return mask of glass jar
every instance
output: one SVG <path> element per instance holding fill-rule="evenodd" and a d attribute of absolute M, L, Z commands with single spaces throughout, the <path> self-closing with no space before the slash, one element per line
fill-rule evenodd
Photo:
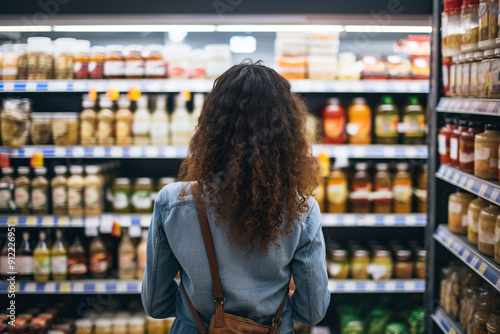
<path fill-rule="evenodd" d="M 121 97 L 118 101 L 118 105 L 119 109 L 116 114 L 116 144 L 123 146 L 129 146 L 133 144 L 132 129 L 133 122 L 134 116 L 130 109 L 131 102 L 125 97 Z"/>
<path fill-rule="evenodd" d="M 474 172 L 474 145 L 475 135 L 484 131 L 484 125 L 482 122 L 474 121 L 469 121 L 466 128 L 461 132 L 459 142 L 459 153 L 460 169 L 464 172 L 471 174 L 475 173 Z"/>
<path fill-rule="evenodd" d="M 424 215 L 427 211 L 427 180 L 428 166 L 429 165 L 426 164 L 422 165 L 422 166 L 418 176 L 417 186 L 414 191 L 415 191 L 415 196 L 417 199 L 417 212 L 420 213 L 424 213 Z"/>
<path fill-rule="evenodd" d="M 214 79 L 218 77 L 228 69 L 231 65 L 231 53 L 230 48 L 228 44 L 207 44 L 204 49 L 207 56 L 206 69 L 206 74 L 207 78 L 212 78 Z"/>
<path fill-rule="evenodd" d="M 460 189 L 457 189 L 457 192 L 450 195 L 448 205 L 448 226 L 450 231 L 457 234 L 467 234 L 468 218 L 468 208 L 469 204 L 474 198 L 474 196 Z"/>
<path fill-rule="evenodd" d="M 488 180 L 498 180 L 498 150 L 500 138 L 500 124 L 486 124 L 484 128 L 486 130 L 482 133 L 476 134 L 474 144 L 475 147 L 474 152 L 474 175 L 480 178 Z"/>
<path fill-rule="evenodd" d="M 445 118 L 445 125 L 440 130 L 438 136 L 438 148 L 440 159 L 441 164 L 450 164 L 450 145 L 451 135 L 456 127 L 457 121 L 453 118 Z"/>
<path fill-rule="evenodd" d="M 479 48 L 484 49 L 489 49 L 496 46 L 495 40 L 498 34 L 498 0 L 480 0 L 478 15 L 479 19 Z"/>
<path fill-rule="evenodd" d="M 17 80 L 27 80 L 28 76 L 28 55 L 27 44 L 15 44 L 14 48 L 16 52 L 18 57 L 17 66 Z"/>
<path fill-rule="evenodd" d="M 100 145 L 109 146 L 114 145 L 115 141 L 115 117 L 114 113 L 111 109 L 113 105 L 112 101 L 108 99 L 105 95 L 102 95 L 99 102 L 101 109 L 97 114 L 97 143 Z"/>
<path fill-rule="evenodd" d="M 52 113 L 31 113 L 31 140 L 34 145 L 47 145 L 51 143 L 52 139 Z"/>
<path fill-rule="evenodd" d="M 145 74 L 146 78 L 155 79 L 166 78 L 166 63 L 163 56 L 163 45 L 150 45 L 145 48 L 144 52 L 145 60 Z"/>
<path fill-rule="evenodd" d="M 456 127 L 453 131 L 450 136 L 450 164 L 452 167 L 459 168 L 460 164 L 459 155 L 460 149 L 459 144 L 459 140 L 462 132 L 466 130 L 467 130 L 467 126 L 468 122 L 467 120 L 459 120 L 458 123 L 458 127 Z"/>
<path fill-rule="evenodd" d="M 478 250 L 482 253 L 489 256 L 494 256 L 495 232 L 497 220 L 497 217 L 500 213 L 500 208 L 492 204 L 489 206 L 482 209 L 479 218 L 478 245 Z"/>
<path fill-rule="evenodd" d="M 486 326 L 488 319 L 488 313 L 483 311 L 479 311 L 475 313 L 473 329 L 473 334 L 488 334 L 488 332 Z"/>
<path fill-rule="evenodd" d="M 368 279 L 368 267 L 370 263 L 370 257 L 368 251 L 362 249 L 358 249 L 353 252 L 351 263 L 351 274 L 353 279 L 364 280 Z"/>
<path fill-rule="evenodd" d="M 105 52 L 105 48 L 100 46 L 94 46 L 90 49 L 89 56 L 89 61 L 88 70 L 90 79 L 104 79 L 104 72 Z"/>
<path fill-rule="evenodd" d="M 112 334 L 127 334 L 129 333 L 128 322 L 126 318 L 114 318 L 112 322 Z"/>
<path fill-rule="evenodd" d="M 347 279 L 349 275 L 349 269 L 348 252 L 343 249 L 336 249 L 331 251 L 330 258 L 328 265 L 328 272 L 330 277 L 334 279 Z"/>
<path fill-rule="evenodd" d="M 125 65 L 125 75 L 127 79 L 140 79 L 144 77 L 145 73 L 145 62 L 142 56 L 142 52 L 143 48 L 139 45 L 131 45 L 126 48 Z"/>
<path fill-rule="evenodd" d="M 150 178 L 138 178 L 135 182 L 133 190 L 134 191 L 132 197 L 131 202 L 135 213 L 151 213 L 153 210 L 153 204 L 151 194 L 154 191 L 152 181 Z"/>
<path fill-rule="evenodd" d="M 464 0 L 462 7 L 461 16 L 461 23 L 462 37 L 461 52 L 467 52 L 474 51 L 478 48 L 479 34 L 479 17 L 478 13 L 479 9 L 479 0 Z"/>
<path fill-rule="evenodd" d="M 15 44 L 5 44 L 0 47 L 0 52 L 1 56 L 0 59 L 1 79 L 5 81 L 6 80 L 16 80 L 18 73 L 18 57 L 19 55 L 15 47 Z"/>
<path fill-rule="evenodd" d="M 72 38 L 59 38 L 54 41 L 55 54 L 54 55 L 54 79 L 65 80 L 69 80 L 73 79 L 73 76 L 75 60 L 74 50 L 76 49 L 76 39 Z"/>
<path fill-rule="evenodd" d="M 130 202 L 132 190 L 129 178 L 115 178 L 112 190 L 113 192 L 113 212 L 118 213 L 130 213 L 131 209 Z"/>
<path fill-rule="evenodd" d="M 393 184 L 394 209 L 394 213 L 399 214 L 407 214 L 412 212 L 413 186 L 412 182 L 412 178 L 409 172 L 409 163 L 398 163 L 396 167 L 397 167 L 397 172 L 394 177 Z"/>
<path fill-rule="evenodd" d="M 119 45 L 108 45 L 106 48 L 106 53 L 104 65 L 104 77 L 108 79 L 120 79 L 124 77 L 125 73 L 125 59 L 123 55 L 123 47 Z"/>
<path fill-rule="evenodd" d="M 420 279 L 425 279 L 426 273 L 426 250 L 421 249 L 417 251 L 417 256 L 415 266 L 416 277 Z"/>
<path fill-rule="evenodd" d="M 78 144 L 79 138 L 79 114 L 71 112 L 61 112 L 53 114 L 52 128 L 53 140 L 55 145 L 62 146 L 73 146 Z"/>
<path fill-rule="evenodd" d="M 86 40 L 77 40 L 76 43 L 75 59 L 73 71 L 74 77 L 76 79 L 89 79 L 89 65 L 90 59 L 89 55 L 90 51 L 90 41 Z"/>
<path fill-rule="evenodd" d="M 468 226 L 467 237 L 469 242 L 476 245 L 478 244 L 479 217 L 481 210 L 489 206 L 489 202 L 481 198 L 477 198 L 470 202 L 468 209 Z"/>
<path fill-rule="evenodd" d="M 382 249 L 376 249 L 373 257 L 372 264 L 368 267 L 368 271 L 371 277 L 376 281 L 381 280 L 387 280 L 392 278 L 393 270 L 393 262 L 391 254 L 388 250 Z"/>
<path fill-rule="evenodd" d="M 395 274 L 395 278 L 400 279 L 408 279 L 413 277 L 414 265 L 412 259 L 412 255 L 411 251 L 402 249 L 397 251 L 396 251 Z"/>
<path fill-rule="evenodd" d="M 498 49 L 495 49 L 495 55 L 492 59 L 490 63 L 490 84 L 489 97 L 494 98 L 499 98 L 500 96 L 500 77 L 499 79 L 500 72 L 500 48 L 496 48 Z"/>
<path fill-rule="evenodd" d="M 53 69 L 53 54 L 51 53 L 52 47 L 52 42 L 50 38 L 44 37 L 30 37 L 27 39 L 28 47 L 27 45 L 28 55 L 28 80 L 43 80 L 52 79 Z"/>
<path fill-rule="evenodd" d="M 495 55 L 495 50 L 486 50 L 484 53 L 484 57 L 478 67 L 478 91 L 479 97 L 484 98 L 489 97 L 490 91 L 490 76 L 491 62 Z"/>
<path fill-rule="evenodd" d="M 146 331 L 148 334 L 153 333 L 164 333 L 164 323 L 163 319 L 156 319 L 149 317 L 148 316 L 147 323 L 147 331 Z"/>
<path fill-rule="evenodd" d="M 483 59 L 484 57 L 484 52 L 476 52 L 475 51 L 473 60 L 470 65 L 470 80 L 469 93 L 469 97 L 477 97 L 478 95 L 478 77 L 479 73 L 478 71 L 479 65 Z"/>
<path fill-rule="evenodd" d="M 29 99 L 21 99 L 5 98 L 3 101 L 3 108 L 0 115 L 1 121 L 1 136 L 3 145 L 9 147 L 20 147 L 27 144 L 30 126 L 30 120 L 31 108 Z"/>
<path fill-rule="evenodd" d="M 459 96 L 459 97 L 463 96 L 463 69 L 465 65 L 465 55 L 459 55 L 457 60 L 456 69 L 456 75 L 455 96 Z"/>
<path fill-rule="evenodd" d="M 143 318 L 139 317 L 134 317 L 130 319 L 129 324 L 129 333 L 145 334 L 145 322 Z"/>
<path fill-rule="evenodd" d="M 443 6 L 444 7 L 442 15 L 442 52 L 444 57 L 456 55 L 460 52 L 461 36 L 460 26 L 461 24 L 461 1 L 447 0 L 449 1 L 444 1 Z"/>
<path fill-rule="evenodd" d="M 80 132 L 81 140 L 80 138 L 81 145 L 86 146 L 93 146 L 97 144 L 97 115 L 94 109 L 95 107 L 95 101 L 91 100 L 87 95 L 84 94 L 82 104 L 83 110 L 80 115 Z"/>
<path fill-rule="evenodd" d="M 93 325 L 91 320 L 85 319 L 79 319 L 75 321 L 75 325 L 76 329 L 75 334 L 92 334 L 93 332 Z"/>
<path fill-rule="evenodd" d="M 95 323 L 95 327 L 94 334 L 112 334 L 112 323 L 110 320 L 102 318 L 98 318 Z"/>
<path fill-rule="evenodd" d="M 462 96 L 465 97 L 469 97 L 470 92 L 471 78 L 471 65 L 474 60 L 474 53 L 467 53 L 465 56 L 465 61 L 462 68 Z"/>

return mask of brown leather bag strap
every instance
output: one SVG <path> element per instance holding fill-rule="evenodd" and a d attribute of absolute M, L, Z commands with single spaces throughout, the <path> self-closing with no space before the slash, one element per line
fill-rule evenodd
<path fill-rule="evenodd" d="M 287 297 L 289 293 L 289 289 L 287 289 L 285 294 L 279 307 L 275 318 L 273 319 L 271 327 L 276 330 L 277 330 L 280 325 L 281 325 L 281 320 L 282 312 L 283 312 Z"/>
<path fill-rule="evenodd" d="M 200 317 L 191 301 L 183 284 L 182 283 L 183 290 L 186 297 L 186 299 L 190 308 L 192 312 L 200 332 L 200 334 L 205 334 L 208 332 L 207 331 L 202 322 Z"/>
<path fill-rule="evenodd" d="M 223 303 L 224 300 L 216 257 L 215 252 L 212 236 L 208 222 L 206 212 L 204 208 L 201 196 L 200 187 L 199 182 L 191 182 L 191 186 L 193 197 L 194 198 L 200 224 L 202 231 L 206 250 L 208 257 L 211 273 L 213 283 L 214 297 L 214 301 L 217 303 Z"/>

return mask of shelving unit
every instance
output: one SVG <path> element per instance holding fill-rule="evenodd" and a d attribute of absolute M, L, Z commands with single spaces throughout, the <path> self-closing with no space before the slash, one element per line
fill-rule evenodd
<path fill-rule="evenodd" d="M 373 214 L 362 215 L 354 214 L 330 214 L 326 213 L 322 215 L 323 219 L 323 226 L 326 227 L 425 227 L 427 222 L 426 215 L 424 214 L 409 214 L 405 215 L 389 214 L 385 215 Z"/>
<path fill-rule="evenodd" d="M 485 99 L 465 98 L 441 98 L 437 107 L 436 108 L 436 112 L 447 113 L 472 114 L 492 116 L 500 116 L 500 100 Z"/>
<path fill-rule="evenodd" d="M 425 280 L 396 280 L 378 281 L 368 280 L 364 281 L 352 280 L 329 280 L 328 288 L 331 293 L 423 293 L 425 290 Z"/>
<path fill-rule="evenodd" d="M 55 80 L 33 81 L 0 81 L 0 92 L 12 93 L 16 92 L 87 92 L 91 89 L 95 89 L 98 92 L 106 92 L 110 86 L 121 92 L 126 92 L 133 88 L 139 88 L 142 92 L 169 93 L 184 91 L 207 93 L 213 88 L 214 80 L 206 79 L 158 79 L 128 80 L 124 79 L 122 80 Z M 307 79 L 303 80 L 291 80 L 292 91 L 299 93 L 429 93 L 429 82 L 426 80 L 374 80 L 360 81 L 312 80 Z"/>
<path fill-rule="evenodd" d="M 441 307 L 437 307 L 435 312 L 430 316 L 442 331 L 443 333 L 448 334 L 462 334 L 464 333 L 460 325 L 454 322 L 444 311 Z"/>

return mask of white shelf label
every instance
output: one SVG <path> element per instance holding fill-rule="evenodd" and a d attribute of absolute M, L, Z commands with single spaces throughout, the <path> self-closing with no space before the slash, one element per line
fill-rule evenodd
<path fill-rule="evenodd" d="M 357 288 L 356 283 L 352 282 L 346 282 L 344 285 L 344 291 L 349 292 L 353 292 L 357 291 Z"/>
<path fill-rule="evenodd" d="M 474 180 L 470 179 L 467 181 L 466 189 L 467 188 L 469 190 L 471 190 L 474 184 Z"/>
<path fill-rule="evenodd" d="M 127 292 L 128 292 L 128 286 L 127 282 L 120 281 L 116 283 L 116 291 L 120 293 Z"/>
<path fill-rule="evenodd" d="M 44 292 L 56 292 L 56 284 L 54 283 L 45 283 L 44 290 Z"/>
<path fill-rule="evenodd" d="M 384 155 L 384 157 L 391 158 L 395 157 L 396 155 L 396 149 L 393 147 L 389 147 L 385 148 L 383 153 Z"/>
<path fill-rule="evenodd" d="M 123 153 L 124 151 L 122 147 L 116 146 L 114 147 L 112 147 L 110 153 L 111 157 L 117 158 L 122 157 L 123 157 L 124 154 Z"/>
<path fill-rule="evenodd" d="M 470 255 L 470 251 L 466 249 L 462 254 L 461 257 L 466 261 L 469 255 Z"/>
<path fill-rule="evenodd" d="M 495 188 L 492 193 L 490 197 L 491 200 L 493 201 L 497 201 L 498 197 L 498 196 L 500 193 L 500 191 L 499 190 Z"/>
<path fill-rule="evenodd" d="M 73 156 L 76 157 L 84 157 L 85 155 L 85 148 L 80 146 L 73 148 Z"/>
<path fill-rule="evenodd" d="M 492 113 L 496 106 L 496 103 L 492 102 L 489 102 L 487 107 L 486 110 L 487 113 Z"/>
<path fill-rule="evenodd" d="M 147 157 L 151 158 L 155 158 L 159 156 L 159 151 L 157 147 L 147 147 L 145 153 Z"/>
<path fill-rule="evenodd" d="M 56 147 L 54 151 L 55 158 L 56 157 L 66 157 L 67 153 L 67 152 L 66 148 L 62 147 Z"/>
<path fill-rule="evenodd" d="M 386 292 L 392 292 L 396 291 L 396 283 L 394 282 L 386 282 L 384 287 Z"/>
<path fill-rule="evenodd" d="M 58 217 L 57 220 L 57 225 L 60 226 L 69 226 L 70 222 L 69 223 L 69 218 L 67 217 Z"/>
<path fill-rule="evenodd" d="M 102 293 L 106 292 L 107 290 L 107 283 L 100 282 L 95 284 L 95 292 Z"/>
<path fill-rule="evenodd" d="M 486 184 L 482 184 L 479 190 L 478 194 L 481 196 L 483 196 L 485 193 L 488 187 Z"/>
<path fill-rule="evenodd" d="M 478 262 L 479 262 L 479 258 L 476 256 L 475 255 L 470 263 L 471 266 L 474 267 L 475 267 Z"/>
<path fill-rule="evenodd" d="M 36 290 L 37 284 L 35 283 L 26 283 L 24 287 L 24 292 L 36 292 Z"/>
<path fill-rule="evenodd" d="M 130 156 L 133 157 L 138 157 L 142 156 L 142 148 L 140 147 L 134 146 L 130 148 Z"/>
<path fill-rule="evenodd" d="M 74 283 L 73 282 L 72 291 L 75 292 L 84 292 L 84 283 L 78 282 Z"/>
<path fill-rule="evenodd" d="M 27 217 L 26 221 L 26 225 L 29 226 L 36 226 L 37 224 L 37 217 L 33 216 L 28 216 L 30 217 Z"/>
<path fill-rule="evenodd" d="M 353 152 L 353 157 L 365 157 L 365 148 L 363 147 L 354 147 Z"/>
<path fill-rule="evenodd" d="M 164 157 L 169 158 L 176 158 L 177 156 L 177 148 L 174 146 L 168 146 L 164 148 L 163 153 Z"/>
<path fill-rule="evenodd" d="M 104 157 L 105 155 L 105 148 L 103 147 L 95 147 L 93 151 L 93 156 L 96 157 Z"/>
<path fill-rule="evenodd" d="M 42 220 L 42 226 L 46 226 L 51 227 L 49 226 L 54 226 L 54 218 L 52 217 L 43 217 Z"/>
<path fill-rule="evenodd" d="M 142 230 L 141 226 L 133 225 L 134 226 L 130 226 L 129 231 L 129 235 L 132 239 L 133 238 L 141 237 L 142 233 Z"/>

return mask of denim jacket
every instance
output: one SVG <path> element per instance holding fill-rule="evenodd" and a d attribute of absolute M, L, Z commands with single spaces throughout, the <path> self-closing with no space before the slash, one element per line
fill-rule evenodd
<path fill-rule="evenodd" d="M 278 240 L 280 247 L 271 246 L 267 254 L 262 255 L 256 250 L 248 254 L 227 238 L 227 226 L 223 223 L 217 226 L 213 214 L 208 214 L 208 219 L 214 243 L 225 301 L 224 305 L 226 313 L 248 318 L 265 325 L 270 325 L 287 290 L 292 274 L 296 288 L 293 298 L 287 298 L 282 317 L 282 324 L 279 329 L 280 334 L 293 333 L 293 319 L 309 325 L 317 324 L 324 316 L 329 305 L 330 297 L 325 260 L 325 244 L 321 226 L 321 216 L 318 203 L 311 197 L 308 202 L 311 211 L 300 220 L 295 221 L 293 234 L 289 238 L 284 232 Z M 177 196 L 187 183 L 177 182 L 164 187 L 157 197 L 147 239 L 147 260 L 141 295 L 143 306 L 148 315 L 154 318 L 176 317 L 170 334 L 200 334 L 182 289 L 174 278 L 180 269 L 182 282 L 207 330 L 211 318 L 215 311 L 211 274 L 195 205 L 188 185 L 188 195 L 181 197 Z"/>

